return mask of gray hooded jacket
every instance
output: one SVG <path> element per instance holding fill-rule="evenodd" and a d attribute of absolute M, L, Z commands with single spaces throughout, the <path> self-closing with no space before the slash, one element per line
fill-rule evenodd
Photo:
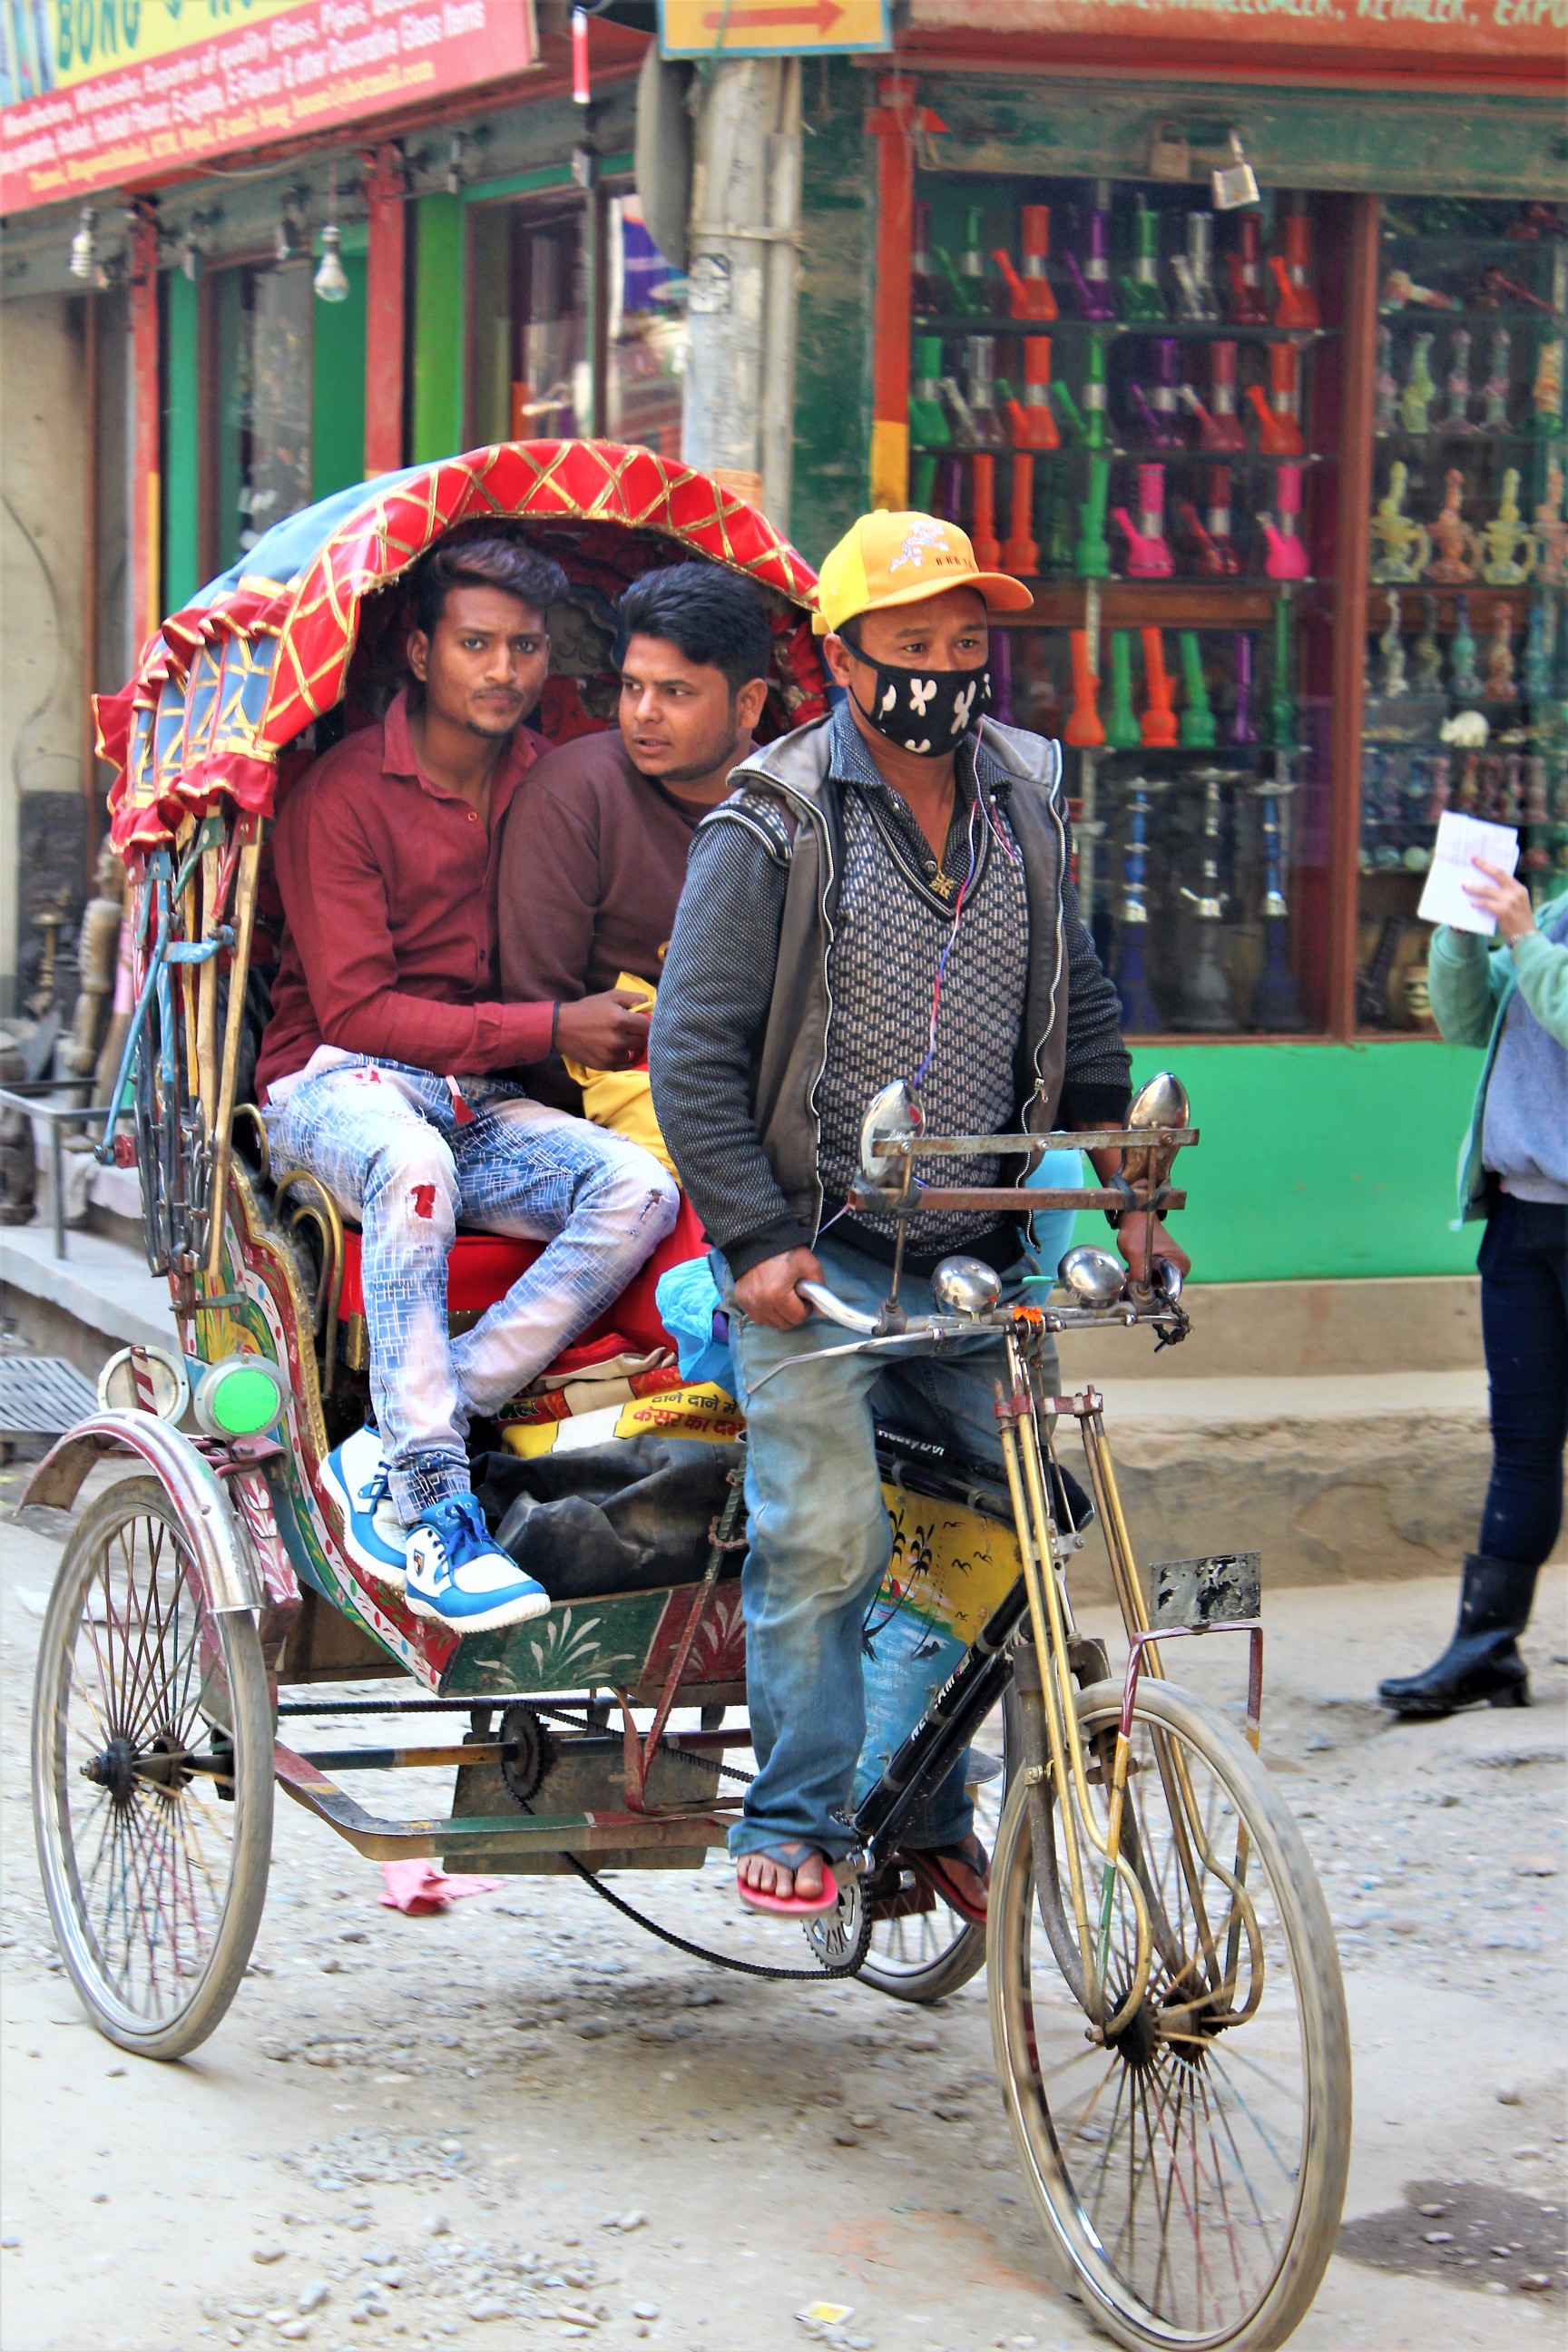
<path fill-rule="evenodd" d="M 822 1216 L 816 1096 L 828 1046 L 828 959 L 842 866 L 841 782 L 832 772 L 832 724 L 819 722 L 756 751 L 733 772 L 736 790 L 699 828 L 659 988 L 649 1058 L 656 1112 L 685 1190 L 736 1276 L 770 1255 L 815 1242 Z M 1059 748 L 1053 741 L 985 719 L 968 741 L 971 752 L 1006 791 L 1008 820 L 1022 854 L 1029 909 L 1029 954 L 1024 1019 L 1014 1068 L 1018 1126 L 1043 1132 L 1061 1115 L 1084 1122 L 1115 1121 L 1127 1102 L 1129 1059 L 1119 1033 L 1119 1003 L 1081 922 L 1071 884 Z M 1016 1161 L 1003 1182 L 1023 1173 Z"/>

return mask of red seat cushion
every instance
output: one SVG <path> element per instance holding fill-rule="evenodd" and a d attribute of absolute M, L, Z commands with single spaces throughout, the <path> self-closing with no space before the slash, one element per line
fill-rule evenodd
<path fill-rule="evenodd" d="M 655 1296 L 658 1280 L 671 1266 L 703 1254 L 709 1245 L 700 1219 L 683 1194 L 676 1224 L 611 1307 L 573 1343 L 579 1349 L 614 1334 L 643 1352 L 674 1346 L 658 1316 Z M 478 1314 L 498 1301 L 544 1251 L 543 1243 L 487 1234 L 458 1234 L 448 1257 L 448 1313 Z M 362 1235 L 358 1228 L 345 1226 L 343 1277 L 338 1308 L 341 1318 L 364 1313 L 361 1269 Z"/>

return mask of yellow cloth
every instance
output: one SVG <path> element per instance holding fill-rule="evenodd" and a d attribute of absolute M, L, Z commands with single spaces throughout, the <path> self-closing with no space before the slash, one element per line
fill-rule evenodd
<path fill-rule="evenodd" d="M 678 1172 L 662 1136 L 652 1104 L 650 1078 L 647 1068 L 617 1071 L 598 1070 L 563 1056 L 566 1071 L 583 1089 L 584 1114 L 588 1119 L 628 1139 L 651 1153 L 678 1181 Z M 624 972 L 617 975 L 616 987 L 638 993 L 651 1007 L 657 1001 L 657 991 L 645 979 Z"/>

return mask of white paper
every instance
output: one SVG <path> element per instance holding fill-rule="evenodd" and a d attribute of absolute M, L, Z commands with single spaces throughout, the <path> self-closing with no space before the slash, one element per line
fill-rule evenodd
<path fill-rule="evenodd" d="M 1495 917 L 1482 910 L 1464 893 L 1463 882 L 1488 879 L 1475 872 L 1473 861 L 1479 858 L 1512 875 L 1519 858 L 1519 837 L 1515 829 L 1450 810 L 1441 814 L 1432 859 L 1417 911 L 1422 920 L 1480 935 L 1494 935 L 1497 926 Z"/>

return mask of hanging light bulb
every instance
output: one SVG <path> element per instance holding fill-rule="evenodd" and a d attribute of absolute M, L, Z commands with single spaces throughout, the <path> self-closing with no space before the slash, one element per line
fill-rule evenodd
<path fill-rule="evenodd" d="M 296 235 L 295 225 L 287 208 L 281 212 L 274 231 L 273 250 L 275 263 L 279 267 L 296 258 Z"/>
<path fill-rule="evenodd" d="M 330 173 L 327 216 L 321 234 L 322 257 L 313 278 L 313 288 L 316 297 L 325 302 L 335 303 L 346 299 L 350 291 L 349 281 L 341 258 L 341 232 L 336 220 L 336 173 L 334 163 Z"/>
<path fill-rule="evenodd" d="M 190 282 L 194 282 L 199 278 L 203 262 L 202 249 L 193 223 L 187 229 L 179 247 L 179 264 L 182 274 Z"/>
<path fill-rule="evenodd" d="M 467 142 L 464 132 L 458 131 L 452 134 L 446 180 L 447 193 L 455 196 L 460 194 L 465 182 L 464 158 Z"/>
<path fill-rule="evenodd" d="M 95 230 L 98 213 L 89 205 L 80 212 L 78 227 L 71 240 L 68 266 L 70 274 L 79 281 L 92 283 L 97 277 L 98 253 Z"/>
<path fill-rule="evenodd" d="M 313 278 L 313 287 L 316 297 L 325 302 L 335 303 L 346 299 L 350 291 L 349 281 L 341 258 L 341 232 L 336 224 L 329 221 L 321 232 L 322 257 Z"/>

